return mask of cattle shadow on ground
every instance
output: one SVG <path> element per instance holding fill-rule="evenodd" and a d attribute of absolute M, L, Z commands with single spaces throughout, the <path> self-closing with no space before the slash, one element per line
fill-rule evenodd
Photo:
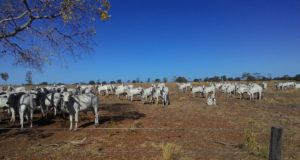
<path fill-rule="evenodd" d="M 20 135 L 24 136 L 24 135 L 28 136 L 31 140 L 35 140 L 42 139 L 50 137 L 54 135 L 54 133 L 42 133 L 45 131 L 41 130 L 38 130 L 26 128 L 22 130 L 19 129 L 15 132 L 8 134 L 0 134 L 0 138 L 11 138 L 16 137 Z M 11 129 L 7 129 L 7 131 L 13 130 Z"/>
<path fill-rule="evenodd" d="M 99 124 L 103 124 L 106 122 L 114 121 L 115 122 L 119 122 L 125 120 L 136 120 L 142 118 L 146 116 L 146 114 L 137 112 L 138 111 L 133 111 L 133 106 L 129 104 L 126 104 L 122 103 L 120 104 L 103 104 L 99 109 L 100 113 L 101 111 L 105 111 L 112 115 L 99 116 Z M 88 121 L 90 122 L 81 125 L 82 128 L 92 125 L 94 125 L 94 121 Z"/>
<path fill-rule="evenodd" d="M 131 112 L 127 112 L 120 114 L 122 115 L 108 116 L 103 116 L 99 117 L 99 123 L 100 125 L 105 123 L 106 122 L 112 122 L 110 121 L 119 122 L 125 120 L 136 120 L 142 118 L 146 116 L 146 114 L 141 113 L 134 111 L 129 111 Z M 90 121 L 87 123 L 83 124 L 78 127 L 83 128 L 93 125 L 94 125 L 94 121 Z"/>
<path fill-rule="evenodd" d="M 33 128 L 41 126 L 51 125 L 50 124 L 56 123 L 55 118 L 53 118 L 53 116 L 49 114 L 46 114 L 45 117 L 33 117 Z M 18 128 L 20 128 L 19 120 L 19 116 L 17 114 L 16 116 L 16 121 L 13 123 L 10 122 L 10 119 L 6 119 L 2 120 L 0 124 L 1 124 L 2 129 L 0 129 L 0 135 L 4 133 L 8 132 L 13 129 Z M 26 133 L 25 130 L 27 131 L 27 128 L 29 128 L 29 123 L 24 116 L 24 129 L 20 134 L 23 132 Z"/>
<path fill-rule="evenodd" d="M 113 113 L 120 113 L 125 112 L 133 108 L 132 104 L 121 103 L 118 103 L 114 104 L 101 104 L 101 106 L 99 108 L 100 113 L 102 111 L 107 111 Z"/>

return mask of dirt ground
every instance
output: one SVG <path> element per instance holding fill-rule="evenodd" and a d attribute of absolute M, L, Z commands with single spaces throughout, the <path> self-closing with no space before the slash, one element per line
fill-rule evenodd
<path fill-rule="evenodd" d="M 206 106 L 206 99 L 199 96 L 193 98 L 190 92 L 182 93 L 177 90 L 175 83 L 166 83 L 170 90 L 170 99 L 171 103 L 168 107 L 164 107 L 160 104 L 144 104 L 137 96 L 134 102 L 126 101 L 122 96 L 120 101 L 113 95 L 100 97 L 99 113 L 100 123 L 98 128 L 94 128 L 94 120 L 92 112 L 88 112 L 88 114 L 80 113 L 79 120 L 79 131 L 68 131 L 69 120 L 59 116 L 52 118 L 53 111 L 49 111 L 46 118 L 42 119 L 39 112 L 35 113 L 34 118 L 33 129 L 29 129 L 26 122 L 24 131 L 19 130 L 19 123 L 18 116 L 14 125 L 9 122 L 9 117 L 5 117 L 0 124 L 0 159 L 126 159 L 167 159 L 168 153 L 175 159 L 226 159 L 230 160 L 237 159 L 267 159 L 271 126 L 280 126 L 284 127 L 283 142 L 283 159 L 300 159 L 300 91 L 293 89 L 279 91 L 273 90 L 274 82 L 269 82 L 268 92 L 263 93 L 263 100 L 241 100 L 237 97 L 231 98 L 220 92 L 216 93 L 217 106 Z M 253 134 L 252 143 L 255 151 L 244 149 L 249 133 Z M 139 84 L 138 86 L 150 86 L 150 84 Z M 196 86 L 203 83 L 192 83 Z"/>

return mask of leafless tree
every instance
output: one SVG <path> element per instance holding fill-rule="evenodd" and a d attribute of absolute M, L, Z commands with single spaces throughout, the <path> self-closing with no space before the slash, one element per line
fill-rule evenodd
<path fill-rule="evenodd" d="M 92 37 L 96 34 L 96 30 L 92 27 L 96 19 L 106 20 L 110 18 L 108 14 L 110 6 L 109 0 L 0 0 L 0 56 L 10 56 L 14 58 L 15 64 L 30 67 L 41 70 L 45 63 L 51 64 L 55 60 L 61 60 L 62 63 L 66 63 L 68 57 L 72 57 L 76 59 L 81 56 L 91 53 L 93 45 Z"/>
<path fill-rule="evenodd" d="M 32 72 L 30 71 L 29 70 L 26 74 L 25 80 L 28 82 L 26 83 L 31 85 L 32 83 Z"/>

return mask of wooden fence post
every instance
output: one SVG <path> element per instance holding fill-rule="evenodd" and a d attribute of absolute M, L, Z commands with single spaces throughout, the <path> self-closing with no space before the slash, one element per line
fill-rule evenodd
<path fill-rule="evenodd" d="M 279 126 L 272 126 L 271 131 L 270 145 L 269 150 L 269 160 L 281 160 L 282 146 L 282 142 L 283 128 Z"/>

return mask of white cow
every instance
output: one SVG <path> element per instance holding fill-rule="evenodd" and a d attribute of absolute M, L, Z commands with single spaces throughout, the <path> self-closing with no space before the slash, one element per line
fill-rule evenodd
<path fill-rule="evenodd" d="M 267 83 L 265 82 L 263 82 L 262 85 L 264 91 L 267 91 Z"/>
<path fill-rule="evenodd" d="M 193 97 L 195 97 L 195 93 L 200 93 L 200 97 L 203 93 L 203 91 L 205 86 L 204 85 L 202 86 L 193 87 L 192 86 L 191 91 L 193 95 Z"/>
<path fill-rule="evenodd" d="M 139 87 L 137 88 L 128 88 L 126 92 L 127 92 L 126 98 L 127 100 L 130 96 L 130 100 L 133 101 L 133 97 L 137 95 L 142 95 L 144 91 L 143 88 Z"/>
<path fill-rule="evenodd" d="M 226 92 L 231 98 L 234 93 L 235 95 L 235 89 L 236 89 L 235 85 L 231 84 L 232 85 L 228 85 L 228 87 L 226 88 Z"/>
<path fill-rule="evenodd" d="M 119 85 L 121 86 L 118 86 L 115 92 L 116 96 L 117 94 L 118 99 L 120 99 L 120 95 L 123 94 L 127 94 L 127 91 L 128 87 L 123 85 Z"/>
<path fill-rule="evenodd" d="M 250 86 L 249 84 L 249 88 L 247 92 L 250 97 L 250 101 L 251 100 L 254 98 L 254 94 L 257 93 L 258 93 L 259 99 L 260 100 L 261 100 L 262 92 L 262 87 L 259 85 L 255 84 L 251 84 Z"/>
<path fill-rule="evenodd" d="M 150 97 L 150 103 L 152 103 L 153 97 L 153 96 L 155 89 L 154 85 L 151 86 L 151 87 L 144 89 L 144 91 L 142 95 L 142 99 L 146 102 L 147 102 L 147 98 Z"/>
<path fill-rule="evenodd" d="M 242 85 L 238 87 L 237 86 L 236 93 L 240 95 L 240 99 L 242 99 L 244 93 L 248 93 L 248 86 L 244 85 Z"/>
<path fill-rule="evenodd" d="M 163 87 L 161 91 L 162 98 L 162 102 L 163 106 L 168 106 L 170 104 L 169 93 L 169 88 L 167 87 Z"/>
<path fill-rule="evenodd" d="M 207 98 L 207 105 L 216 105 L 216 102 L 215 95 L 213 94 Z"/>
<path fill-rule="evenodd" d="M 71 132 L 72 128 L 72 124 L 74 114 L 75 116 L 75 126 L 74 130 L 76 131 L 78 127 L 78 119 L 79 113 L 80 111 L 87 112 L 89 108 L 91 108 L 94 114 L 95 118 L 95 124 L 96 128 L 99 124 L 98 109 L 98 96 L 92 93 L 83 94 L 79 95 L 72 95 L 68 92 L 64 92 L 63 95 L 63 99 L 64 101 L 63 106 L 67 105 L 66 106 L 66 109 L 69 114 L 70 118 L 70 127 L 69 129 Z"/>
<path fill-rule="evenodd" d="M 300 89 L 300 84 L 296 84 L 295 87 L 296 89 Z"/>
<path fill-rule="evenodd" d="M 9 106 L 7 105 L 8 97 L 6 96 L 0 96 L 0 109 L 5 110 L 5 109 L 9 109 Z M 1 121 L 1 116 L 0 118 L 0 123 Z"/>
<path fill-rule="evenodd" d="M 210 93 L 215 94 L 215 88 L 212 84 L 211 86 L 207 87 L 204 88 L 203 93 L 205 96 L 206 97 L 208 97 L 209 92 Z"/>

